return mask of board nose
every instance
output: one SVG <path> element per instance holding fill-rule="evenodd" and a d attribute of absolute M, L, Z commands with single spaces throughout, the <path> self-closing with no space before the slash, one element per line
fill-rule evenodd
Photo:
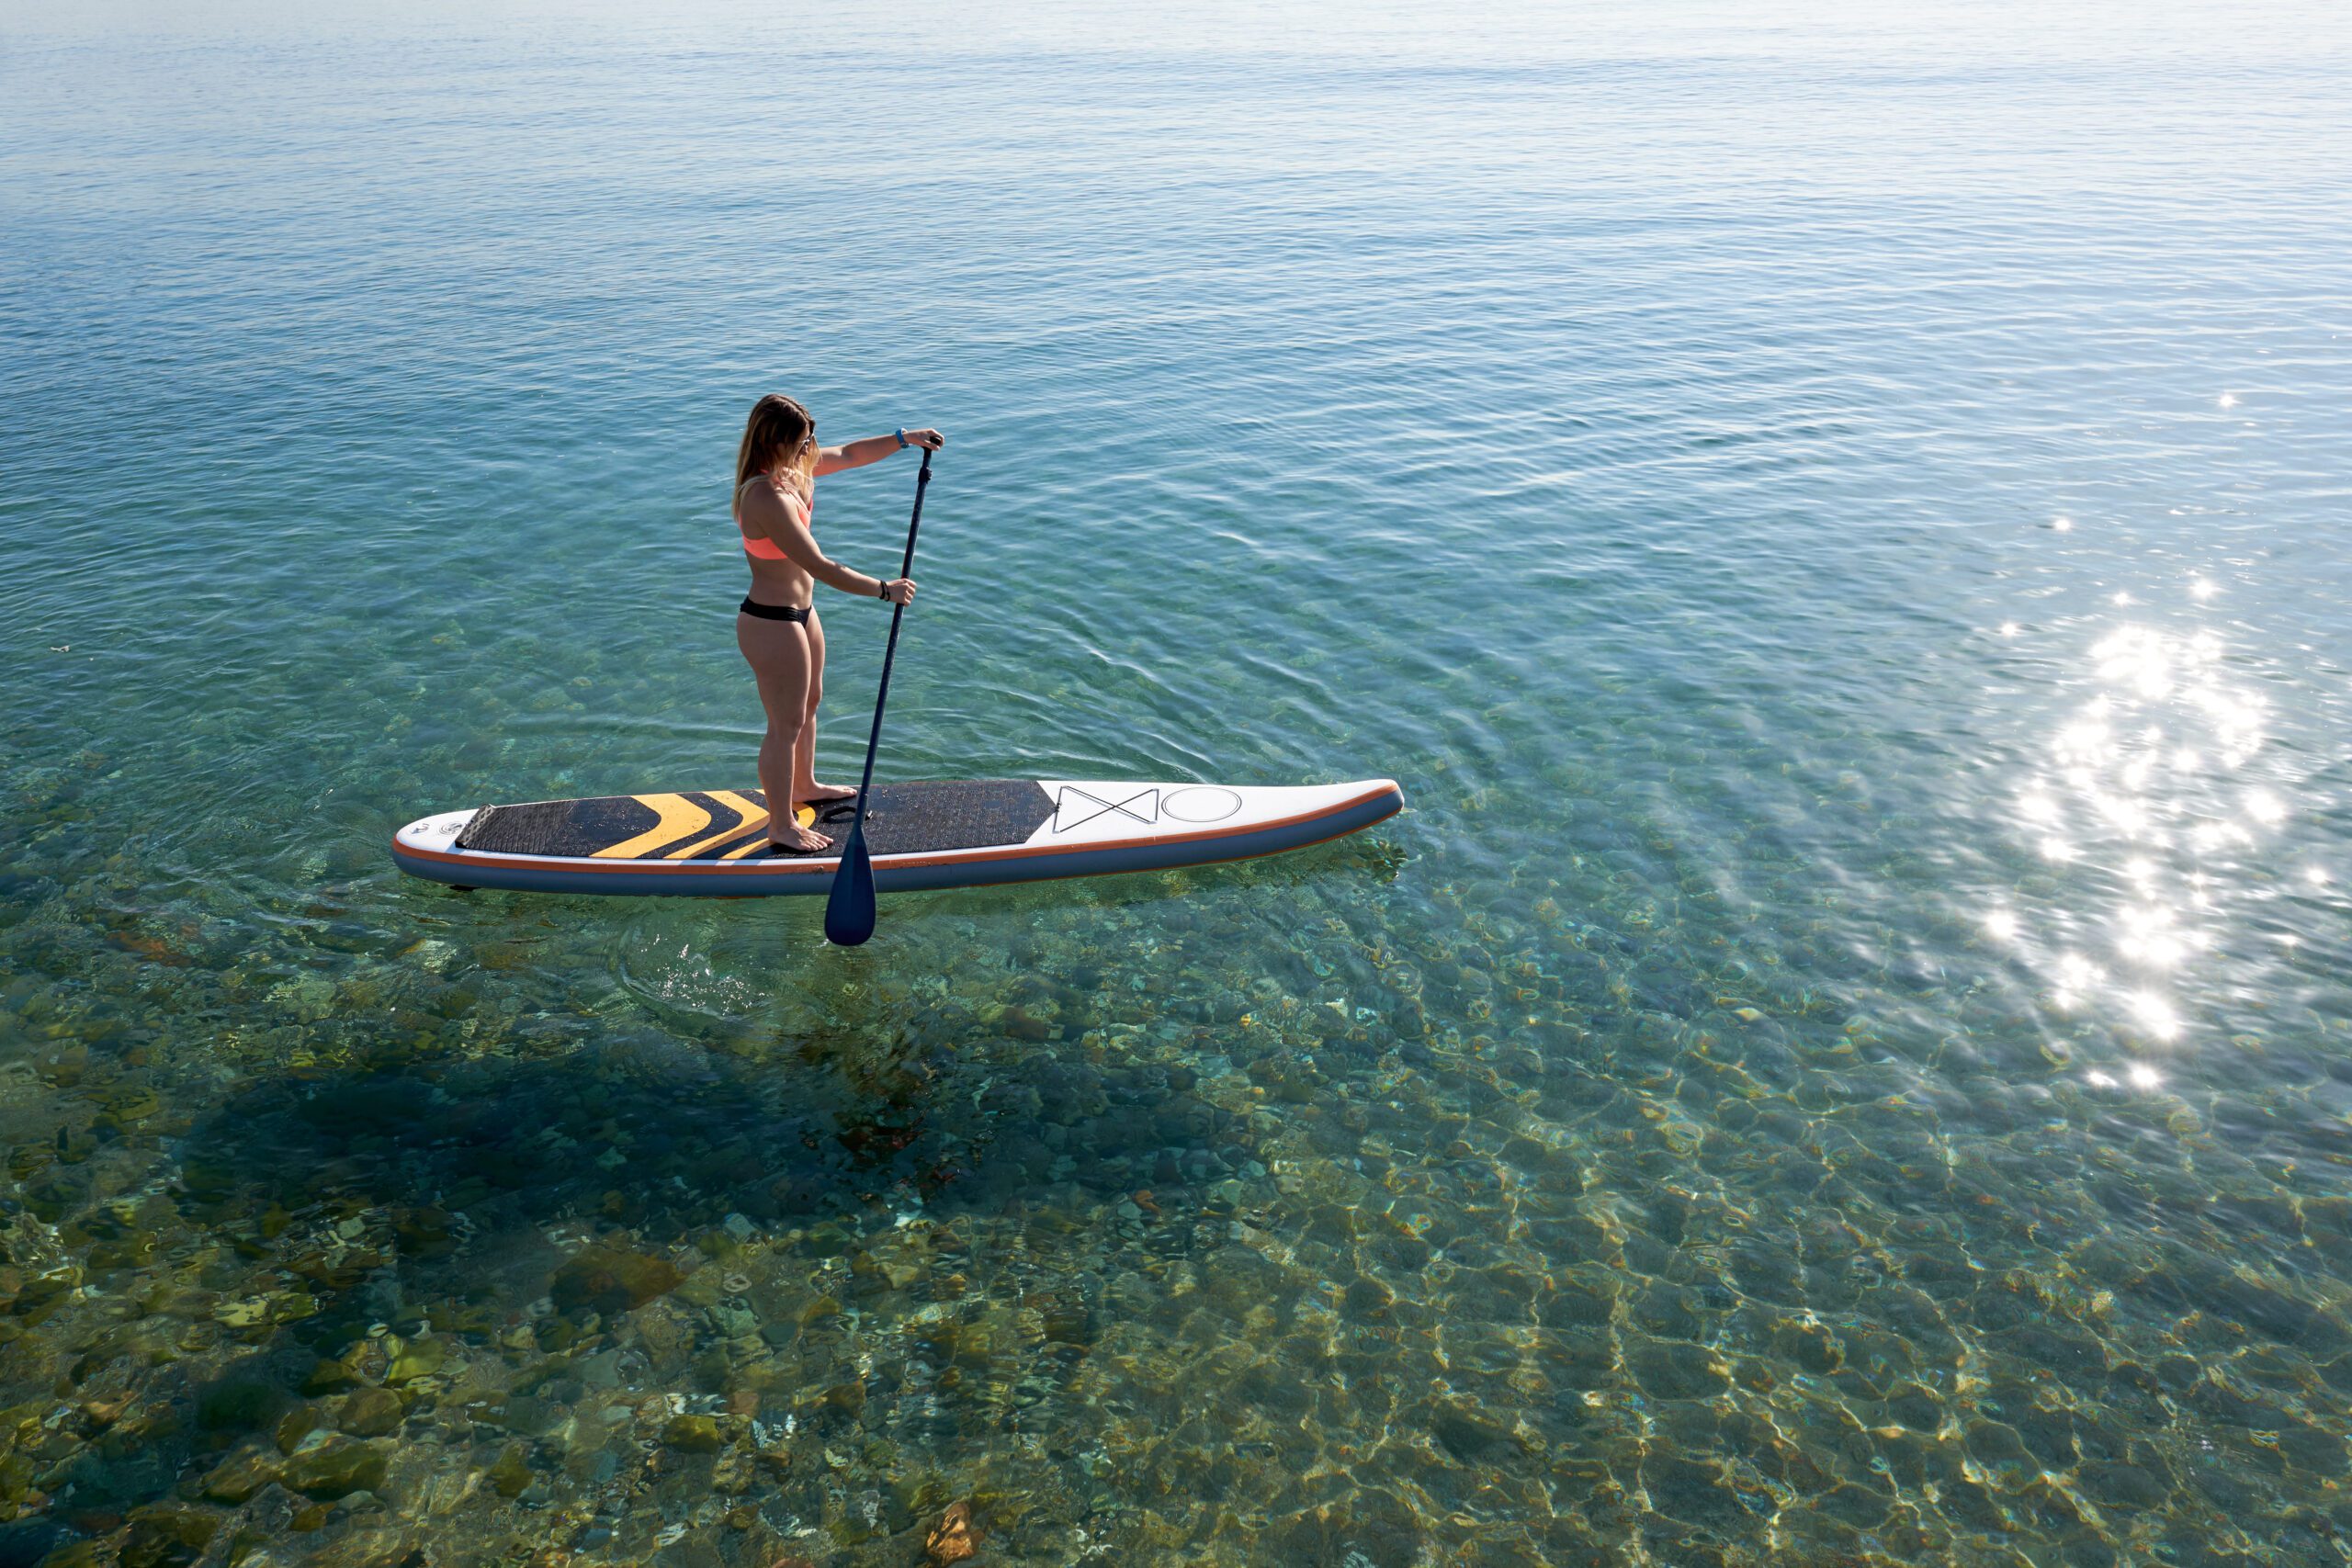
<path fill-rule="evenodd" d="M 446 851 L 451 848 L 467 823 L 474 814 L 470 810 L 438 814 L 413 820 L 397 830 L 393 836 L 396 846 L 412 849 Z"/>

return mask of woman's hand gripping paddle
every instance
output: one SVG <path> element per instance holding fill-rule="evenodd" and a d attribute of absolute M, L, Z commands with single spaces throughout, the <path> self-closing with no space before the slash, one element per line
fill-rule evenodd
<path fill-rule="evenodd" d="M 851 830 L 830 891 L 823 930 L 828 942 L 843 947 L 862 944 L 873 935 L 876 919 L 876 890 L 870 857 L 865 841 L 864 824 L 896 645 L 905 605 L 895 606 L 878 690 L 866 757 Z M 924 495 L 930 478 L 933 451 L 925 447 L 907 539 L 901 578 L 910 575 Z"/>

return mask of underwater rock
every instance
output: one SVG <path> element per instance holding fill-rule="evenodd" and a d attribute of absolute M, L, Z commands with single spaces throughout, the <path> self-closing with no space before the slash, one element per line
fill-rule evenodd
<path fill-rule="evenodd" d="M 944 1568 L 974 1556 L 977 1552 L 979 1539 L 972 1519 L 972 1508 L 968 1502 L 959 1501 L 947 1507 L 939 1522 L 927 1533 L 925 1543 L 926 1561 L 935 1568 Z"/>
<path fill-rule="evenodd" d="M 208 1474 L 202 1482 L 202 1495 L 218 1502 L 232 1505 L 243 1504 L 277 1475 L 277 1457 L 261 1448 L 248 1448 L 234 1453 Z"/>
<path fill-rule="evenodd" d="M 499 1495 L 511 1500 L 518 1496 L 530 1486 L 535 1477 L 526 1459 L 524 1444 L 511 1441 L 503 1450 L 498 1459 L 487 1473 L 487 1478 Z"/>
<path fill-rule="evenodd" d="M 314 1439 L 311 1435 L 319 1427 L 322 1413 L 314 1407 L 303 1404 L 288 1411 L 278 1422 L 273 1432 L 273 1438 L 282 1454 L 293 1454 L 310 1439 L 309 1446 L 315 1447 L 326 1439 L 327 1434 L 321 1432 Z"/>
<path fill-rule="evenodd" d="M 212 1538 L 220 1523 L 218 1517 L 202 1509 L 180 1504 L 153 1504 L 132 1511 L 130 1529 L 118 1559 L 124 1568 L 179 1568 L 194 1562 Z"/>
<path fill-rule="evenodd" d="M 704 1269 L 687 1277 L 676 1289 L 675 1300 L 707 1309 L 731 1293 L 741 1293 L 726 1283 L 729 1278 L 745 1278 L 716 1269 Z M 704 1250 L 727 1249 L 729 1244 L 707 1237 Z"/>
<path fill-rule="evenodd" d="M 697 1335 L 695 1327 L 674 1303 L 663 1302 L 650 1306 L 635 1322 L 640 1348 L 657 1376 L 668 1379 L 683 1370 L 695 1348 Z"/>
<path fill-rule="evenodd" d="M 225 1379 L 199 1390 L 197 1402 L 197 1417 L 199 1427 L 206 1430 L 259 1430 L 270 1427 L 290 1401 L 285 1392 L 274 1384 L 247 1375 Z"/>
<path fill-rule="evenodd" d="M 346 1361 L 322 1359 L 316 1362 L 302 1382 L 301 1393 L 313 1396 L 330 1393 L 352 1387 L 358 1380 Z"/>
<path fill-rule="evenodd" d="M 723 1495 L 739 1495 L 748 1491 L 756 1479 L 753 1460 L 738 1451 L 729 1450 L 721 1453 L 714 1466 L 710 1483 L 713 1491 Z"/>
<path fill-rule="evenodd" d="M 684 1280 L 684 1272 L 665 1258 L 599 1247 L 586 1248 L 564 1263 L 555 1273 L 548 1292 L 559 1313 L 592 1312 L 608 1315 L 637 1308 L 678 1287 Z"/>
<path fill-rule="evenodd" d="M 282 1478 L 287 1485 L 317 1500 L 333 1501 L 362 1490 L 375 1491 L 383 1485 L 387 1471 L 387 1459 L 381 1449 L 368 1443 L 341 1439 L 334 1439 L 293 1455 L 283 1468 Z"/>
<path fill-rule="evenodd" d="M 391 1433 L 400 1427 L 402 1417 L 402 1406 L 399 1396 L 385 1388 L 362 1388 L 345 1397 L 337 1417 L 337 1424 L 343 1432 L 358 1437 L 379 1437 Z"/>
<path fill-rule="evenodd" d="M 437 1372 L 448 1359 L 448 1345 L 443 1338 L 427 1336 L 403 1344 L 393 1355 L 385 1377 L 389 1382 L 404 1382 Z"/>
<path fill-rule="evenodd" d="M 38 1562 L 56 1568 L 93 1568 L 99 1562 L 98 1543 L 82 1538 L 73 1526 L 59 1519 L 35 1517 L 0 1524 L 0 1561 L 28 1564 Z"/>
<path fill-rule="evenodd" d="M 527 1393 L 512 1393 L 485 1412 L 488 1418 L 494 1424 L 520 1436 L 534 1437 L 544 1434 L 554 1425 L 558 1413 L 557 1408 L 545 1400 Z"/>
<path fill-rule="evenodd" d="M 895 1292 L 907 1290 L 922 1280 L 924 1270 L 920 1265 L 900 1257 L 878 1258 L 870 1252 L 860 1251 L 852 1258 L 852 1273 L 854 1284 L 863 1294 L 884 1290 Z"/>
<path fill-rule="evenodd" d="M 725 1436 L 716 1417 L 698 1415 L 681 1415 L 672 1418 L 663 1430 L 663 1441 L 670 1447 L 684 1452 L 702 1454 L 717 1453 L 725 1444 Z"/>

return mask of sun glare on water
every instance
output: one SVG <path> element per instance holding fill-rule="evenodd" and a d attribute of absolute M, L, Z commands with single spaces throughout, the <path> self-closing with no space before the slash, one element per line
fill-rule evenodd
<path fill-rule="evenodd" d="M 2224 639 L 2211 628 L 2184 629 L 2130 620 L 2109 626 L 2086 650 L 2080 672 L 2086 693 L 2057 725 L 2012 797 L 2011 820 L 2046 863 L 2072 867 L 2073 888 L 2105 886 L 2100 893 L 2075 892 L 2058 909 L 2004 903 L 1979 915 L 1984 933 L 2041 973 L 2048 1003 L 2059 1015 L 2106 1016 L 2151 1046 L 2179 1047 L 2194 1034 L 2195 1015 L 2181 988 L 2225 932 L 2234 894 L 2251 886 L 2244 857 L 2289 819 L 2294 807 L 2277 788 L 2242 776 L 2267 739 L 2269 711 L 2262 692 L 2230 676 Z M 2154 1088 L 2165 1080 L 2159 1071 L 2143 1065 L 2085 1076 L 2096 1087 Z M 2218 592 L 2210 578 L 2189 578 L 2186 597 L 2201 604 Z M 2326 886 L 2325 872 L 2314 867 L 2298 874 L 2309 889 Z M 2128 610 L 2133 595 L 2116 591 L 2110 604 Z"/>

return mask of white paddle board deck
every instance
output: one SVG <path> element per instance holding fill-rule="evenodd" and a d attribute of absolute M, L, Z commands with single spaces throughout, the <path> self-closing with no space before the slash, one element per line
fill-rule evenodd
<path fill-rule="evenodd" d="M 936 889 L 1157 869 L 1248 858 L 1279 852 L 1352 833 L 1397 813 L 1403 799 L 1395 781 L 1381 779 L 1337 784 L 1282 787 L 1100 781 L 999 780 L 876 784 L 868 804 L 865 835 L 877 892 Z M 766 798 L 756 790 L 650 794 L 489 807 L 422 818 L 394 834 L 393 856 L 403 872 L 456 886 L 561 893 L 739 897 L 827 893 L 851 824 L 853 803 L 834 803 L 814 815 L 813 825 L 838 847 L 802 854 L 768 844 Z"/>

